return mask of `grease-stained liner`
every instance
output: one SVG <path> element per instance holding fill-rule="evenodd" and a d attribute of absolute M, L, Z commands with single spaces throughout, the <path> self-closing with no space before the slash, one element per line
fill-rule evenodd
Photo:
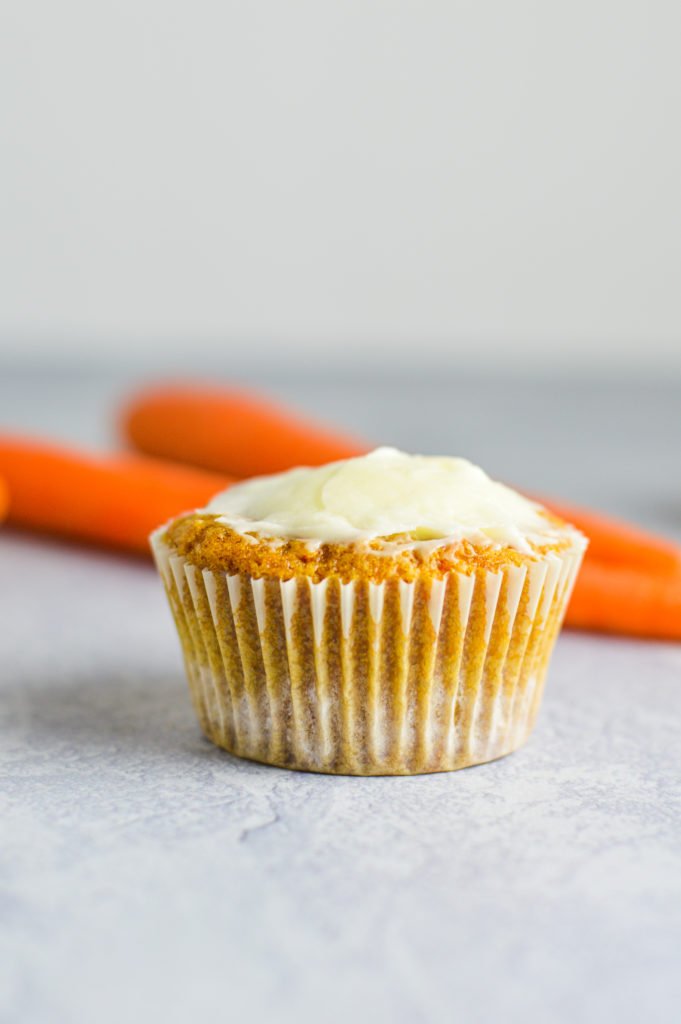
<path fill-rule="evenodd" d="M 197 568 L 165 545 L 162 528 L 152 536 L 152 547 L 179 633 L 192 697 L 203 730 L 210 740 L 238 756 L 287 768 L 351 775 L 412 774 L 452 770 L 502 757 L 521 746 L 532 729 L 540 702 L 548 663 L 584 550 L 578 545 L 502 571 L 451 572 L 440 580 L 425 575 L 411 584 L 396 579 L 377 584 L 359 580 L 344 584 L 333 578 L 316 584 L 305 576 L 285 581 L 271 577 L 260 579 Z"/>

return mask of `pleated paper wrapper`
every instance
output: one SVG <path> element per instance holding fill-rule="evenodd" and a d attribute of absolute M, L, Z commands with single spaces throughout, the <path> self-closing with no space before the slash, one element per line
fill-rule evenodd
<path fill-rule="evenodd" d="M 283 767 L 338 774 L 411 774 L 452 770 L 498 758 L 518 748 L 530 734 L 540 703 L 547 666 L 583 553 L 582 545 L 499 571 L 452 572 L 440 580 L 425 576 L 411 583 L 395 580 L 375 584 L 362 580 L 341 584 L 336 578 L 316 583 L 303 576 L 286 581 L 198 569 L 166 546 L 160 530 L 152 536 L 152 547 L 179 633 L 192 697 L 202 727 L 209 740 L 241 757 Z"/>

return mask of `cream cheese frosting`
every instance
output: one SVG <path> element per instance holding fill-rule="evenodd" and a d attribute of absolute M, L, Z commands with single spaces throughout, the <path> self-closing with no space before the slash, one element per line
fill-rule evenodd
<path fill-rule="evenodd" d="M 548 519 L 542 508 L 506 486 L 489 478 L 483 470 L 463 458 L 413 455 L 382 446 L 366 455 L 313 468 L 301 467 L 285 472 L 244 481 L 215 496 L 203 511 L 212 514 L 237 531 L 275 539 L 301 539 L 319 543 L 353 542 L 406 535 L 412 542 L 456 543 L 466 539 L 476 544 L 510 546 L 523 551 L 530 550 L 531 543 L 543 543 L 566 532 Z"/>

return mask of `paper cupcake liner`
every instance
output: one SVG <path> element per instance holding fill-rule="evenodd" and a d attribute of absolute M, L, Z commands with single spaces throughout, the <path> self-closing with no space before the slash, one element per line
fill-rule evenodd
<path fill-rule="evenodd" d="M 408 583 L 392 579 L 379 585 L 359 580 L 344 584 L 334 579 L 313 583 L 306 576 L 285 581 L 199 569 L 165 547 L 159 530 L 151 542 L 181 640 L 191 693 L 202 728 L 210 740 L 239 756 L 283 767 L 342 774 L 412 774 L 456 769 L 500 757 L 518 748 L 530 733 L 538 710 L 548 663 L 583 552 L 573 548 L 523 566 L 510 566 L 499 572 L 450 573 L 440 581 L 427 577 Z"/>

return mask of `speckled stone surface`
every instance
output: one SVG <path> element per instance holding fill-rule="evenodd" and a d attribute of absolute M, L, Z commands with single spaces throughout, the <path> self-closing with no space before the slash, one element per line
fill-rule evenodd
<path fill-rule="evenodd" d="M 497 762 L 451 774 L 404 778 L 340 778 L 300 774 L 239 761 L 204 740 L 190 706 L 177 640 L 158 577 L 146 564 L 4 532 L 0 541 L 0 1021 L 33 1024 L 241 1019 L 250 1021 L 533 1022 L 673 1022 L 681 1004 L 681 647 L 564 633 L 558 642 L 537 727 L 523 750 Z M 660 484 L 657 507 L 667 507 L 674 495 Z"/>

